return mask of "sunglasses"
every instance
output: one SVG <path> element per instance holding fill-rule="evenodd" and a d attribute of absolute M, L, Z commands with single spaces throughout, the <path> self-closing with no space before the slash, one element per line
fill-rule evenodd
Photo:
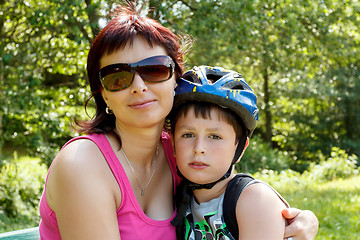
<path fill-rule="evenodd" d="M 154 83 L 166 81 L 170 79 L 174 73 L 175 64 L 171 57 L 163 55 L 160 55 L 147 58 L 135 63 L 119 63 L 106 66 L 100 69 L 99 74 L 102 86 L 109 91 L 119 91 L 125 89 L 131 85 L 133 81 L 136 72 L 138 73 L 143 80 L 147 82 Z"/>

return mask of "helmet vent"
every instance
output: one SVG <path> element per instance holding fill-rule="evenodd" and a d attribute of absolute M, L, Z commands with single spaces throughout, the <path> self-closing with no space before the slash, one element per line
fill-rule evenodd
<path fill-rule="evenodd" d="M 244 87 L 241 85 L 237 85 L 239 86 L 234 86 L 233 89 L 242 90 L 244 90 Z"/>
<path fill-rule="evenodd" d="M 214 83 L 220 79 L 220 78 L 224 76 L 220 75 L 208 74 L 207 77 L 210 83 Z"/>
<path fill-rule="evenodd" d="M 185 74 L 182 78 L 190 82 L 197 83 L 201 83 L 200 79 L 195 76 L 197 75 L 189 75 L 185 76 Z"/>
<path fill-rule="evenodd" d="M 227 83 L 223 86 L 225 87 L 232 90 L 243 90 L 248 89 L 239 81 L 232 81 Z"/>

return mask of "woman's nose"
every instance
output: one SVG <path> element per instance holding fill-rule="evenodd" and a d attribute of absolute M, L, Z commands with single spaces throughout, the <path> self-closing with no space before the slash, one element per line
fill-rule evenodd
<path fill-rule="evenodd" d="M 148 88 L 145 82 L 137 72 L 135 72 L 133 81 L 130 87 L 131 89 L 131 93 L 135 94 L 136 93 L 146 92 L 148 89 Z"/>

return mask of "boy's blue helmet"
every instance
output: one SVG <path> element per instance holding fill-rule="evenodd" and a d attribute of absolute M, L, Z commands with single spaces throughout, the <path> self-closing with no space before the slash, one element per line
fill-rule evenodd
<path fill-rule="evenodd" d="M 185 73 L 177 82 L 178 85 L 175 90 L 175 94 L 174 107 L 175 107 L 186 101 L 200 101 L 213 103 L 225 108 L 228 108 L 240 117 L 248 131 L 248 136 L 251 136 L 257 124 L 259 111 L 257 105 L 257 97 L 240 73 L 219 67 L 199 66 Z"/>
<path fill-rule="evenodd" d="M 217 183 L 229 177 L 231 173 L 233 164 L 238 160 L 245 147 L 247 138 L 251 136 L 255 129 L 259 116 L 259 110 L 256 104 L 257 98 L 255 94 L 239 73 L 219 67 L 199 66 L 185 73 L 177 82 L 178 85 L 175 89 L 174 110 L 178 106 L 188 101 L 198 101 L 212 103 L 231 110 L 233 112 L 242 120 L 246 128 L 240 139 L 231 165 L 226 173 L 221 178 L 214 182 L 205 184 L 200 184 L 191 182 L 185 178 L 183 174 L 178 170 L 178 174 L 189 183 L 190 188 L 194 190 L 203 188 L 210 189 Z"/>

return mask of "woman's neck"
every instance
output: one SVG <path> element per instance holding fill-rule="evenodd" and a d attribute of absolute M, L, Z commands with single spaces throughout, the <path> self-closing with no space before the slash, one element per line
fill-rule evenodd
<path fill-rule="evenodd" d="M 156 151 L 156 147 L 160 144 L 160 137 L 163 129 L 163 125 L 159 124 L 153 127 L 143 128 L 137 128 L 126 126 L 116 125 L 116 133 L 120 136 L 121 140 L 122 146 L 127 156 L 131 161 L 140 165 L 146 165 L 150 164 Z"/>

